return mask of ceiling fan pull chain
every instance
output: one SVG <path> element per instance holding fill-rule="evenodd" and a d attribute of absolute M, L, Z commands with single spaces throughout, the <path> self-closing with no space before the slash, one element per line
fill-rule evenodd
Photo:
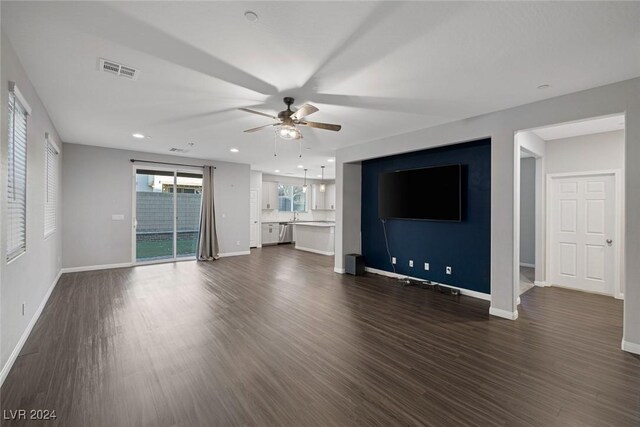
<path fill-rule="evenodd" d="M 302 138 L 300 138 L 299 141 L 299 158 L 302 158 Z"/>

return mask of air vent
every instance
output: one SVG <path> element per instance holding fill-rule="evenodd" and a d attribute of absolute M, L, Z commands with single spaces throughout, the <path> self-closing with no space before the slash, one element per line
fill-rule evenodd
<path fill-rule="evenodd" d="M 182 153 L 186 153 L 190 150 L 180 148 L 176 148 L 174 147 L 169 149 L 170 152 Z"/>
<path fill-rule="evenodd" d="M 108 60 L 100 58 L 99 63 L 99 70 L 122 77 L 132 80 L 136 80 L 139 74 L 139 70 Z"/>

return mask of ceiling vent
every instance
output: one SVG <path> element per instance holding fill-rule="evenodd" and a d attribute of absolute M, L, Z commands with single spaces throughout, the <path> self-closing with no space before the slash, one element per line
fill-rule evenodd
<path fill-rule="evenodd" d="M 171 152 L 182 153 L 186 153 L 190 150 L 179 148 L 174 148 L 176 147 L 168 149 Z"/>
<path fill-rule="evenodd" d="M 139 74 L 139 70 L 106 59 L 100 58 L 99 61 L 99 70 L 122 77 L 132 80 L 136 80 Z"/>

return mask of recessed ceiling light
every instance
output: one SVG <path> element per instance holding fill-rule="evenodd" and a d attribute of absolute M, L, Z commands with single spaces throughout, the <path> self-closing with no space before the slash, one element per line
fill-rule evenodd
<path fill-rule="evenodd" d="M 547 84 L 542 84 L 537 87 L 537 89 L 542 90 L 547 89 L 551 87 L 551 85 Z"/>
<path fill-rule="evenodd" d="M 299 165 L 296 167 L 301 169 L 305 167 L 302 165 Z"/>
<path fill-rule="evenodd" d="M 236 148 L 232 148 L 231 147 L 230 152 L 234 153 L 238 153 L 239 151 L 240 150 Z"/>
<path fill-rule="evenodd" d="M 335 161 L 335 159 L 334 158 L 330 158 L 326 160 L 331 163 Z"/>
<path fill-rule="evenodd" d="M 132 136 L 137 139 L 141 139 L 145 138 L 145 135 L 141 133 L 133 133 Z"/>
<path fill-rule="evenodd" d="M 251 11 L 246 11 L 244 14 L 245 18 L 249 21 L 251 22 L 255 22 L 258 20 L 258 16 L 255 12 Z"/>
<path fill-rule="evenodd" d="M 281 171 L 277 169 L 273 172 L 278 173 Z"/>

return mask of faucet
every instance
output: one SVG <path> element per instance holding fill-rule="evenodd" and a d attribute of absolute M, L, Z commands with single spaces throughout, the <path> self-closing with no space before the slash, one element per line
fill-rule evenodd
<path fill-rule="evenodd" d="M 293 213 L 293 222 L 299 221 L 298 220 L 298 213 L 299 212 L 295 211 Z"/>

